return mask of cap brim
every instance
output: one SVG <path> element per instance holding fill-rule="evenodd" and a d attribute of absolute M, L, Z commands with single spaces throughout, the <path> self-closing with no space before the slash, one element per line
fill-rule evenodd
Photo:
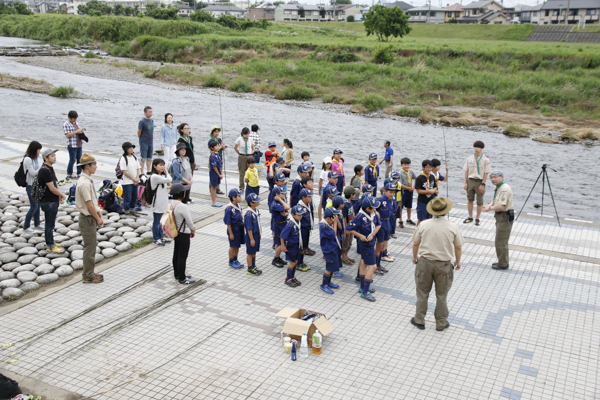
<path fill-rule="evenodd" d="M 446 206 L 443 210 L 439 210 L 437 211 L 433 210 L 431 201 L 427 204 L 426 209 L 429 214 L 438 216 L 439 215 L 444 215 L 448 213 L 453 207 L 453 203 L 450 199 L 446 198 L 447 205 Z"/>
<path fill-rule="evenodd" d="M 189 191 L 191 189 L 191 185 L 182 185 L 182 190 L 180 191 L 175 192 L 171 191 L 170 194 L 174 195 L 182 192 Z"/>
<path fill-rule="evenodd" d="M 93 163 L 93 162 L 97 162 L 97 160 L 95 159 L 91 159 L 93 160 L 88 160 L 88 161 L 76 164 L 76 166 L 81 166 Z"/>

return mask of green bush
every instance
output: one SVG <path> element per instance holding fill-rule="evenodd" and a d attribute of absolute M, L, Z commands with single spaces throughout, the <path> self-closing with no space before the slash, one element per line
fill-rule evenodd
<path fill-rule="evenodd" d="M 89 59 L 94 58 L 102 58 L 102 57 L 91 51 L 88 51 L 81 57 Z"/>
<path fill-rule="evenodd" d="M 376 111 L 381 108 L 388 106 L 388 101 L 382 96 L 378 94 L 374 93 L 370 93 L 358 99 L 358 103 L 363 105 L 368 111 Z"/>
<path fill-rule="evenodd" d="M 346 18 L 347 22 L 355 22 L 355 19 L 353 15 L 350 15 Z"/>
<path fill-rule="evenodd" d="M 193 21 L 198 22 L 215 22 L 215 19 L 213 15 L 209 12 L 202 10 L 198 10 L 196 11 L 190 15 L 190 19 Z"/>
<path fill-rule="evenodd" d="M 332 103 L 334 102 L 336 98 L 335 95 L 329 94 L 327 94 L 322 97 L 323 104 L 324 103 Z"/>
<path fill-rule="evenodd" d="M 74 88 L 71 86 L 66 87 L 64 86 L 59 86 L 52 90 L 49 94 L 50 96 L 55 97 L 66 98 L 66 97 L 74 92 Z"/>
<path fill-rule="evenodd" d="M 224 88 L 226 85 L 226 79 L 218 75 L 212 74 L 214 75 L 209 75 L 204 79 L 203 84 L 204 87 L 213 87 Z"/>
<path fill-rule="evenodd" d="M 414 107 L 402 106 L 397 109 L 396 108 L 395 114 L 402 117 L 410 117 L 417 118 L 424 114 L 424 110 L 418 107 Z"/>
<path fill-rule="evenodd" d="M 355 62 L 360 61 L 360 58 L 355 54 L 351 52 L 342 50 L 337 50 L 337 51 L 328 55 L 327 60 L 336 63 L 344 63 Z"/>
<path fill-rule="evenodd" d="M 378 46 L 373 53 L 373 57 L 372 61 L 377 64 L 391 64 L 394 60 L 394 55 L 392 46 Z"/>
<path fill-rule="evenodd" d="M 234 91 L 241 93 L 251 92 L 252 91 L 252 87 L 251 86 L 248 82 L 243 79 L 237 79 L 230 83 L 228 89 Z"/>
<path fill-rule="evenodd" d="M 283 89 L 282 96 L 285 99 L 310 99 L 315 97 L 315 93 L 313 89 L 301 85 L 295 84 L 290 84 Z"/>

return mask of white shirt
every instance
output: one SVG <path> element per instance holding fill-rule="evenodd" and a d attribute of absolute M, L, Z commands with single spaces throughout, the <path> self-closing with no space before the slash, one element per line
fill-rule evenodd
<path fill-rule="evenodd" d="M 120 160 L 120 167 L 122 171 L 127 171 L 131 176 L 136 177 L 137 175 L 137 170 L 142 168 L 139 163 L 133 156 L 128 156 L 127 163 L 124 156 L 122 156 Z M 121 185 L 130 185 L 135 183 L 124 174 L 123 175 Z"/>
<path fill-rule="evenodd" d="M 253 141 L 250 137 L 246 143 L 244 140 L 244 138 L 240 136 L 235 142 L 236 143 L 233 144 L 238 146 L 237 148 L 238 152 L 242 155 L 246 154 L 251 155 L 253 154 L 252 149 L 252 145 Z M 245 146 L 247 142 L 247 151 L 246 153 Z"/>
<path fill-rule="evenodd" d="M 322 179 L 325 185 L 326 184 L 328 183 L 328 175 L 329 171 L 323 170 L 322 170 L 320 174 L 320 179 Z"/>

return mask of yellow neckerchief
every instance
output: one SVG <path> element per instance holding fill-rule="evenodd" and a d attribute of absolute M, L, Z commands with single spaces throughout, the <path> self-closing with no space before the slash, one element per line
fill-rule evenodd
<path fill-rule="evenodd" d="M 408 181 L 408 186 L 412 186 L 412 181 L 410 175 L 410 167 L 406 172 L 403 168 L 402 171 L 407 175 Z"/>
<path fill-rule="evenodd" d="M 429 176 L 427 176 L 424 172 L 424 171 L 419 175 L 422 175 L 426 177 L 427 178 L 426 183 L 427 181 L 427 189 L 425 190 L 429 190 L 430 189 L 429 184 Z"/>
<path fill-rule="evenodd" d="M 248 170 L 252 172 L 252 173 L 255 177 L 257 182 L 258 182 L 258 172 L 256 168 L 248 168 Z"/>
<path fill-rule="evenodd" d="M 338 161 L 335 159 L 333 159 L 332 162 L 336 163 L 338 166 L 340 171 L 340 175 L 344 176 L 343 164 L 342 166 L 343 162 Z"/>
<path fill-rule="evenodd" d="M 398 189 L 397 193 L 396 194 L 396 201 L 399 202 L 401 201 L 402 197 L 402 193 L 403 189 L 401 184 L 399 180 L 397 181 L 396 182 L 396 186 Z"/>
<path fill-rule="evenodd" d="M 369 162 L 369 166 L 373 167 L 372 168 L 372 172 L 373 170 L 372 174 L 374 178 L 377 178 L 377 170 L 376 165 L 374 165 Z"/>

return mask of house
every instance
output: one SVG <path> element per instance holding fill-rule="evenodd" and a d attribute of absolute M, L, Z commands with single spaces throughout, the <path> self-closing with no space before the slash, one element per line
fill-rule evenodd
<path fill-rule="evenodd" d="M 447 4 L 445 8 L 446 12 L 445 18 L 445 22 L 447 22 L 452 19 L 456 19 L 464 15 L 463 7 L 460 3 L 456 3 L 452 5 Z"/>
<path fill-rule="evenodd" d="M 520 22 L 521 14 L 530 6 L 520 4 L 516 4 L 510 11 L 508 8 L 504 8 L 508 16 L 508 20 L 510 24 L 518 24 L 522 23 Z"/>
<path fill-rule="evenodd" d="M 265 19 L 272 21 L 274 20 L 276 6 L 269 2 L 265 2 L 257 7 L 249 9 L 245 16 L 248 19 L 256 20 Z"/>
<path fill-rule="evenodd" d="M 189 18 L 190 16 L 194 11 L 194 9 L 186 3 L 183 4 L 179 3 L 173 3 L 172 6 L 178 9 L 178 16 L 180 17 Z"/>
<path fill-rule="evenodd" d="M 340 5 L 335 8 L 337 19 L 339 21 L 347 21 L 347 17 L 351 15 L 356 18 L 361 16 L 361 6 L 353 4 L 348 4 L 346 5 Z"/>
<path fill-rule="evenodd" d="M 146 8 L 148 4 L 155 4 L 160 7 L 161 0 L 108 0 L 104 2 L 108 6 L 114 8 L 118 4 L 124 7 L 129 7 L 133 8 L 137 7 L 138 12 L 144 13 L 146 12 Z"/>
<path fill-rule="evenodd" d="M 576 24 L 580 22 L 585 22 L 585 24 L 598 24 L 600 12 L 600 0 L 572 0 L 568 1 L 552 0 L 548 0 L 541 8 L 539 24 Z"/>
<path fill-rule="evenodd" d="M 527 7 L 521 11 L 521 14 L 519 18 L 519 23 L 522 24 L 530 23 L 533 24 L 539 24 L 539 21 L 541 12 L 542 4 L 534 6 Z"/>
<path fill-rule="evenodd" d="M 414 6 L 405 2 L 401 1 L 395 1 L 397 2 L 387 4 L 386 7 L 390 8 L 394 7 L 398 7 L 402 9 L 405 12 L 409 10 L 410 9 L 414 8 Z"/>
<path fill-rule="evenodd" d="M 247 10 L 234 6 L 210 5 L 201 10 L 211 13 L 214 17 L 218 18 L 222 15 L 232 15 L 239 18 L 243 17 Z"/>
<path fill-rule="evenodd" d="M 457 18 L 457 22 L 461 24 L 471 24 L 506 23 L 506 17 L 503 17 L 499 14 L 505 14 L 503 5 L 493 0 L 480 0 L 482 1 L 473 2 L 467 5 L 463 6 L 464 13 L 462 17 Z"/>
<path fill-rule="evenodd" d="M 408 22 L 421 23 L 444 23 L 446 11 L 444 8 L 431 6 L 425 6 L 417 7 L 410 9 L 406 12 L 409 16 Z"/>
<path fill-rule="evenodd" d="M 355 16 L 361 14 L 361 7 L 358 5 L 349 5 L 331 6 L 304 4 L 300 4 L 296 2 L 285 4 L 279 4 L 275 10 L 274 17 L 274 21 L 312 21 L 316 22 L 325 21 L 333 21 L 344 22 L 347 20 L 347 16 L 351 15 Z"/>
<path fill-rule="evenodd" d="M 32 12 L 41 14 L 45 14 L 53 11 L 59 8 L 54 5 L 47 2 L 43 2 L 41 3 L 35 4 L 29 3 L 28 7 Z"/>
<path fill-rule="evenodd" d="M 80 5 L 84 5 L 90 0 L 67 0 L 67 14 L 71 14 L 76 15 L 78 14 L 78 6 Z"/>

